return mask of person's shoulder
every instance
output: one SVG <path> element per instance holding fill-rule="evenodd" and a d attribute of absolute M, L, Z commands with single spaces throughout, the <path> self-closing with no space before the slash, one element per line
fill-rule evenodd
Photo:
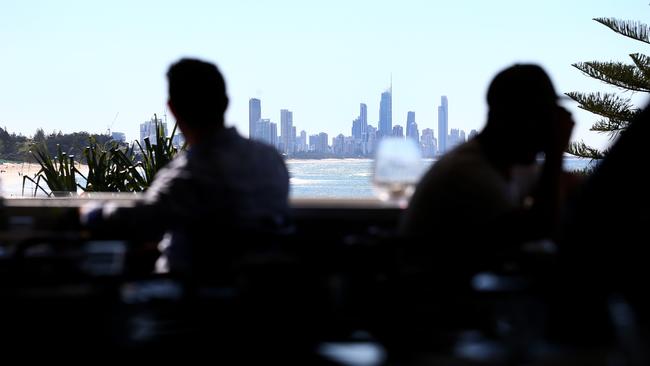
<path fill-rule="evenodd" d="M 420 185 L 422 189 L 435 190 L 443 190 L 447 191 L 451 190 L 464 189 L 478 185 L 489 184 L 498 180 L 498 174 L 492 167 L 483 154 L 479 145 L 474 141 L 468 141 L 445 154 L 438 159 L 425 174 L 421 180 Z"/>
<path fill-rule="evenodd" d="M 187 153 L 184 151 L 180 151 L 163 167 L 156 173 L 156 178 L 162 177 L 166 177 L 170 178 L 180 174 L 184 170 L 188 167 L 188 162 Z"/>
<path fill-rule="evenodd" d="M 431 171 L 433 172 L 437 171 L 442 172 L 455 171 L 474 170 L 478 166 L 484 165 L 485 158 L 482 154 L 480 147 L 475 141 L 469 141 L 462 144 L 440 157 L 433 165 Z"/>

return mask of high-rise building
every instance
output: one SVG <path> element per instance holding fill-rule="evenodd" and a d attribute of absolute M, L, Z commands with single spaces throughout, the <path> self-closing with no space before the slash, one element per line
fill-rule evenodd
<path fill-rule="evenodd" d="M 392 133 L 392 84 L 391 88 L 381 94 L 380 109 L 379 116 L 378 131 L 381 136 L 390 136 Z"/>
<path fill-rule="evenodd" d="M 294 144 L 295 138 L 293 124 L 293 115 L 291 111 L 282 108 L 281 113 L 281 128 L 280 147 L 280 151 L 284 153 L 289 154 L 293 153 L 294 148 Z"/>
<path fill-rule="evenodd" d="M 257 123 L 261 118 L 261 101 L 255 98 L 251 98 L 249 101 L 249 138 L 253 139 L 257 137 L 255 134 L 256 132 Z"/>
<path fill-rule="evenodd" d="M 416 144 L 419 143 L 419 132 L 417 124 L 415 121 L 415 112 L 410 110 L 407 114 L 406 131 L 406 136 L 413 139 L 416 143 Z"/>
<path fill-rule="evenodd" d="M 329 152 L 328 138 L 328 134 L 323 132 L 322 132 L 318 134 L 319 138 L 317 143 L 317 147 L 316 151 L 321 153 L 325 153 Z"/>
<path fill-rule="evenodd" d="M 339 135 L 333 138 L 332 141 L 332 152 L 336 155 L 343 155 L 345 147 L 345 137 L 343 134 L 339 134 Z"/>
<path fill-rule="evenodd" d="M 270 123 L 270 144 L 275 147 L 278 148 L 278 141 L 277 124 L 275 123 Z"/>
<path fill-rule="evenodd" d="M 454 148 L 461 143 L 462 143 L 461 138 L 461 130 L 457 129 L 451 129 L 447 139 L 447 147 L 448 151 L 452 150 Z M 464 137 L 464 131 L 463 133 L 463 139 Z"/>
<path fill-rule="evenodd" d="M 358 117 L 353 121 L 352 130 L 352 137 L 359 140 L 362 140 L 364 135 L 367 131 L 368 126 L 367 121 L 367 108 L 366 104 L 362 103 L 360 105 L 360 113 Z"/>
<path fill-rule="evenodd" d="M 410 111 L 408 112 L 407 113 L 407 125 L 411 123 L 415 123 L 415 113 L 414 111 Z"/>
<path fill-rule="evenodd" d="M 397 137 L 404 137 L 404 132 L 403 127 L 399 125 L 395 125 L 392 130 L 392 136 Z"/>
<path fill-rule="evenodd" d="M 441 96 L 441 104 L 438 108 L 438 134 L 439 138 L 438 143 L 438 154 L 444 154 L 448 148 L 447 144 L 448 124 L 448 101 L 446 96 Z"/>
<path fill-rule="evenodd" d="M 306 131 L 302 130 L 298 139 L 299 143 L 299 151 L 306 151 L 308 150 L 307 141 L 307 136 Z"/>
<path fill-rule="evenodd" d="M 360 103 L 360 113 L 359 118 L 361 122 L 362 130 L 361 132 L 363 133 L 367 132 L 368 121 L 367 116 L 367 105 L 364 103 Z"/>
<path fill-rule="evenodd" d="M 422 131 L 421 141 L 422 153 L 423 157 L 428 158 L 433 158 L 435 155 L 437 150 L 437 146 L 436 140 L 434 134 L 434 130 L 427 128 Z"/>
<path fill-rule="evenodd" d="M 366 137 L 364 140 L 363 153 L 366 155 L 370 155 L 374 154 L 375 149 L 377 141 L 377 129 L 374 127 L 369 125 L 367 129 Z"/>
<path fill-rule="evenodd" d="M 478 135 L 478 131 L 474 129 L 472 129 L 469 134 L 468 136 L 468 140 L 472 139 Z"/>
<path fill-rule="evenodd" d="M 151 118 L 153 119 L 144 122 L 140 124 L 140 143 L 144 149 L 144 140 L 147 136 L 149 138 L 150 144 L 155 145 L 157 141 L 156 125 L 162 125 L 164 135 L 163 138 L 168 136 L 167 124 L 160 119 Z"/>
<path fill-rule="evenodd" d="M 266 143 L 271 145 L 271 124 L 270 119 L 261 119 L 256 122 L 256 128 L 253 130 L 254 132 L 255 139 Z"/>
<path fill-rule="evenodd" d="M 460 134 L 459 143 L 461 143 L 461 144 L 465 142 L 466 142 L 466 135 L 464 130 L 460 130 Z"/>
<path fill-rule="evenodd" d="M 318 134 L 314 135 L 310 135 L 309 138 L 309 151 L 316 151 L 320 138 Z"/>
<path fill-rule="evenodd" d="M 351 132 L 351 136 L 357 139 L 361 139 L 363 134 L 362 131 L 362 124 L 361 120 L 358 118 L 354 120 L 353 120 Z"/>

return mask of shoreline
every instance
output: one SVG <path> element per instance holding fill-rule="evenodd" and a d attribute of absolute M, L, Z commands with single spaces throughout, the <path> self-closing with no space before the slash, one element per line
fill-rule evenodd
<path fill-rule="evenodd" d="M 41 168 L 39 164 L 34 162 L 11 162 L 2 160 L 0 163 L 0 193 L 3 197 L 31 197 L 35 187 L 34 183 L 27 181 L 25 183 L 25 195 L 23 196 L 22 193 L 24 176 L 28 176 L 33 179 Z M 88 169 L 87 165 L 75 162 L 75 166 L 79 169 L 83 175 L 87 174 Z M 44 182 L 39 185 L 46 187 Z M 44 194 L 39 190 L 40 195 Z"/>

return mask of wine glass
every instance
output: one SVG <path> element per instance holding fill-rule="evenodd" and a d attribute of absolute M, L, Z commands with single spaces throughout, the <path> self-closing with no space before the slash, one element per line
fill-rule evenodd
<path fill-rule="evenodd" d="M 423 172 L 423 168 L 421 152 L 414 140 L 410 138 L 387 137 L 381 139 L 377 149 L 374 164 L 373 186 L 378 197 L 382 201 L 396 204 L 400 207 L 404 208 L 408 205 L 408 201 L 414 192 L 416 185 L 420 178 Z"/>

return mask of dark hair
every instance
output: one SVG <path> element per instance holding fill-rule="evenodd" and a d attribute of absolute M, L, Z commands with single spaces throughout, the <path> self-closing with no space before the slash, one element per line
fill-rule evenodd
<path fill-rule="evenodd" d="M 228 98 L 226 94 L 225 82 L 221 73 L 215 65 L 201 60 L 184 58 L 171 65 L 167 73 L 169 89 L 169 97 L 177 117 L 190 126 L 197 128 L 214 127 L 215 122 L 223 125 L 223 115 L 228 105 Z"/>
<path fill-rule="evenodd" d="M 487 100 L 491 113 L 500 115 L 515 112 L 526 111 L 533 112 L 543 110 L 548 110 L 557 104 L 557 96 L 551 81 L 547 74 L 540 66 L 531 64 L 516 64 L 503 70 L 494 77 L 489 87 L 487 95 Z"/>

